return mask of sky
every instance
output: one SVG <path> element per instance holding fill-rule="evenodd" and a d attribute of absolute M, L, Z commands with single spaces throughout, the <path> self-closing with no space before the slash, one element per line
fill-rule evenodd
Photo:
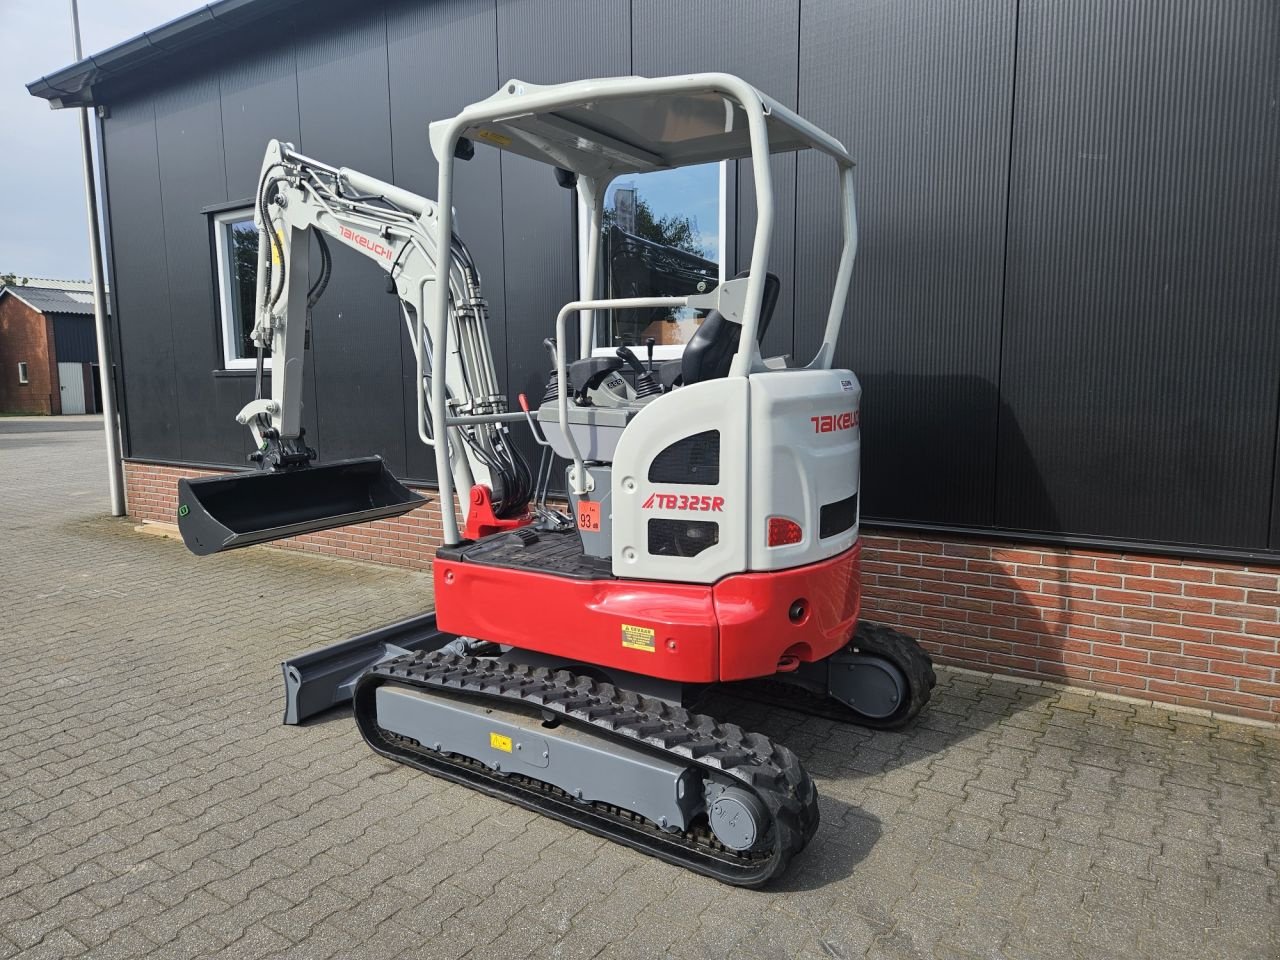
<path fill-rule="evenodd" d="M 0 61 L 0 273 L 61 279 L 89 279 L 90 270 L 78 117 L 75 110 L 51 110 L 46 102 L 29 96 L 25 84 L 70 64 L 74 60 L 69 0 L 0 0 L 0 35 L 5 41 Z M 94 54 L 199 7 L 198 0 L 79 0 L 82 43 L 86 54 Z"/>
<path fill-rule="evenodd" d="M 639 195 L 648 201 L 655 216 L 678 215 L 695 217 L 705 257 L 714 261 L 719 261 L 719 190 L 720 164 L 713 163 L 664 171 L 658 171 L 621 178 L 611 183 L 606 193 L 606 205 L 611 207 L 614 191 L 619 187 L 635 187 Z"/>

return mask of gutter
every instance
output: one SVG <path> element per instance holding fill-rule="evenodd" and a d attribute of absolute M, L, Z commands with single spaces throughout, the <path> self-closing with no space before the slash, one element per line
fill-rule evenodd
<path fill-rule="evenodd" d="M 52 109 L 95 106 L 102 102 L 97 95 L 96 85 L 124 76 L 179 52 L 224 36 L 246 25 L 278 14 L 288 8 L 301 5 L 304 0 L 219 0 L 176 19 L 27 84 L 28 91 L 32 96 L 49 101 Z"/>

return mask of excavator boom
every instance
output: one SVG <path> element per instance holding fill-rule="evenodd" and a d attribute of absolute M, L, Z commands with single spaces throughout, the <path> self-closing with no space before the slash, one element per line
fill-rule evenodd
<path fill-rule="evenodd" d="M 256 472 L 180 482 L 179 528 L 196 553 L 211 553 L 353 523 L 399 515 L 425 503 L 425 499 L 401 485 L 378 456 L 315 466 L 317 452 L 306 444 L 303 422 L 302 383 L 312 310 L 332 276 L 331 240 L 370 259 L 387 273 L 389 288 L 398 295 L 416 363 L 416 430 L 428 446 L 446 442 L 454 489 L 467 492 L 483 486 L 485 507 L 500 518 L 524 515 L 532 490 L 532 473 L 509 439 L 506 422 L 522 416 L 510 414 L 495 372 L 478 272 L 466 247 L 455 235 L 446 254 L 448 354 L 443 364 L 448 416 L 472 418 L 465 424 L 436 425 L 428 403 L 432 367 L 429 313 L 437 306 L 429 288 L 437 281 L 437 207 L 432 201 L 358 171 L 333 167 L 296 152 L 291 145 L 272 140 L 264 156 L 255 203 L 255 220 L 259 235 L 254 342 L 258 347 L 256 395 L 236 416 L 254 435 Z M 315 236 L 320 254 L 320 270 L 313 280 L 308 269 L 310 238 Z M 263 395 L 269 363 L 270 393 Z M 462 497 L 464 516 L 473 503 Z"/>

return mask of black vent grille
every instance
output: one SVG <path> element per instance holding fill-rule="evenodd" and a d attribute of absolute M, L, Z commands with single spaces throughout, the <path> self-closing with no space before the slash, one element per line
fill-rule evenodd
<path fill-rule="evenodd" d="M 719 430 L 710 430 L 686 437 L 666 447 L 651 462 L 648 478 L 649 482 L 707 485 L 719 484 L 720 434 Z"/>
<path fill-rule="evenodd" d="M 666 556 L 692 557 L 718 543 L 718 524 L 714 522 L 677 519 L 649 519 L 648 524 L 648 551 L 651 555 Z"/>
<path fill-rule="evenodd" d="M 858 495 L 856 491 L 851 497 L 822 506 L 820 512 L 819 539 L 825 539 L 843 533 L 855 525 L 858 515 Z"/>

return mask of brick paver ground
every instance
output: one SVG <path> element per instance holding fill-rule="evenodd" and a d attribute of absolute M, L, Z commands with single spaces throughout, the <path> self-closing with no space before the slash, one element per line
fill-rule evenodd
<path fill-rule="evenodd" d="M 885 734 L 724 700 L 720 707 L 796 748 L 819 784 L 823 826 L 779 887 L 762 893 L 729 889 L 523 811 L 376 758 L 360 742 L 348 711 L 301 728 L 282 727 L 278 663 L 283 657 L 419 611 L 428 604 L 429 579 L 418 574 L 258 548 L 206 559 L 103 515 L 101 439 L 92 430 L 36 431 L 0 421 L 0 921 L 0 957 L 483 957 L 1042 957 L 1263 958 L 1280 956 L 1280 737 L 1268 730 L 944 670 L 930 711 L 909 731 Z"/>

